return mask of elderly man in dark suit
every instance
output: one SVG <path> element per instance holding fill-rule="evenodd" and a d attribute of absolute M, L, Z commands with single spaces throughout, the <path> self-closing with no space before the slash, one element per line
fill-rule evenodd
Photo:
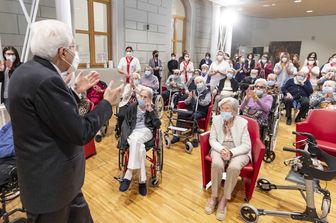
<path fill-rule="evenodd" d="M 93 110 L 84 116 L 79 116 L 76 93 L 66 86 L 60 75 L 64 72 L 76 70 L 79 62 L 78 54 L 75 49 L 74 40 L 70 30 L 64 23 L 56 20 L 44 20 L 35 23 L 32 28 L 31 51 L 34 56 L 32 60 L 22 65 L 13 73 L 9 88 L 10 114 L 12 119 L 14 142 L 22 203 L 27 211 L 28 223 L 84 223 L 93 222 L 88 206 L 81 191 L 84 180 L 85 170 L 85 162 L 83 146 L 92 139 L 102 126 L 112 116 L 112 105 L 120 92 L 122 87 L 111 90 L 112 82 L 107 89 L 103 99 Z M 92 86 L 97 82 L 97 78 L 77 81 L 73 90 L 80 92 Z"/>

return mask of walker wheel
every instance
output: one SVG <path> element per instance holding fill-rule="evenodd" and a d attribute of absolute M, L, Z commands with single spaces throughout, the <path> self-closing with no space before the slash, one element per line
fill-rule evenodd
<path fill-rule="evenodd" d="M 269 150 L 268 152 L 267 150 L 264 156 L 263 159 L 264 162 L 269 163 L 273 162 L 276 156 L 274 151 Z"/>
<path fill-rule="evenodd" d="M 170 148 L 171 142 L 170 137 L 169 139 L 169 135 L 165 134 L 164 137 L 165 143 L 167 148 Z"/>
<path fill-rule="evenodd" d="M 243 220 L 248 223 L 254 223 L 258 222 L 258 216 L 259 218 L 258 211 L 256 208 L 249 204 L 243 204 L 240 208 L 240 215 Z"/>
<path fill-rule="evenodd" d="M 193 149 L 193 147 L 192 143 L 188 140 L 186 140 L 185 143 L 185 149 L 186 153 L 191 154 Z"/>
<path fill-rule="evenodd" d="M 272 187 L 272 185 L 268 179 L 264 178 L 260 178 L 259 180 L 258 178 L 257 185 L 257 186 L 260 190 L 265 191 L 270 191 L 275 188 Z"/>
<path fill-rule="evenodd" d="M 150 185 L 151 187 L 155 187 L 158 186 L 159 182 L 159 180 L 153 177 L 152 177 L 150 181 Z"/>

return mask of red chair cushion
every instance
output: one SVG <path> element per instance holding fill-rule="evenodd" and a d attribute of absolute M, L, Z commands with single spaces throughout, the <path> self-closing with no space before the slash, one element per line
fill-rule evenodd
<path fill-rule="evenodd" d="M 323 140 L 319 140 L 317 139 L 316 141 L 318 145 L 321 149 L 325 151 L 331 155 L 336 156 L 336 143 L 328 142 Z"/>

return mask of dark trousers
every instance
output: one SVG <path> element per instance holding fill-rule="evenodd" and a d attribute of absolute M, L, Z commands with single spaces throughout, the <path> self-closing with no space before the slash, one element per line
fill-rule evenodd
<path fill-rule="evenodd" d="M 161 78 L 160 73 L 154 73 L 154 75 L 158 78 L 159 84 L 159 90 L 157 91 L 161 92 Z"/>
<path fill-rule="evenodd" d="M 9 99 L 8 98 L 4 98 L 4 101 L 3 102 L 6 109 L 9 115 Z"/>
<path fill-rule="evenodd" d="M 309 109 L 309 98 L 305 97 L 302 97 L 298 99 L 294 99 L 296 101 L 300 103 L 300 110 L 296 118 L 297 119 L 304 118 L 306 115 Z M 286 112 L 286 117 L 291 117 L 292 110 L 293 104 L 293 99 L 292 99 L 285 98 L 284 101 Z"/>
<path fill-rule="evenodd" d="M 60 210 L 53 212 L 49 213 L 39 214 L 31 213 L 27 212 L 27 223 L 93 223 L 93 220 L 90 213 L 89 207 L 83 196 L 82 192 L 80 192 L 74 199 L 71 203 Z"/>
<path fill-rule="evenodd" d="M 117 134 L 119 134 L 120 136 L 121 131 L 121 127 L 125 117 L 125 115 L 129 106 L 129 104 L 127 104 L 119 108 L 119 111 L 117 115 L 117 124 L 116 128 Z"/>

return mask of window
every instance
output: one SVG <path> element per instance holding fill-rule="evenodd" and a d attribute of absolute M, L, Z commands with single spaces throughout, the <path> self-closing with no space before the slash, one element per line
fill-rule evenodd
<path fill-rule="evenodd" d="M 173 52 L 178 55 L 182 55 L 182 53 L 185 48 L 185 34 L 184 30 L 185 24 L 185 11 L 183 3 L 179 0 L 173 0 L 172 9 L 172 24 L 173 28 L 172 45 Z"/>
<path fill-rule="evenodd" d="M 103 67 L 107 62 L 107 61 L 112 59 L 112 51 L 111 28 L 111 0 L 74 0 L 75 8 L 75 35 L 76 43 L 78 47 L 78 51 L 80 56 L 81 62 L 80 67 L 85 67 L 87 63 L 92 67 Z"/>

